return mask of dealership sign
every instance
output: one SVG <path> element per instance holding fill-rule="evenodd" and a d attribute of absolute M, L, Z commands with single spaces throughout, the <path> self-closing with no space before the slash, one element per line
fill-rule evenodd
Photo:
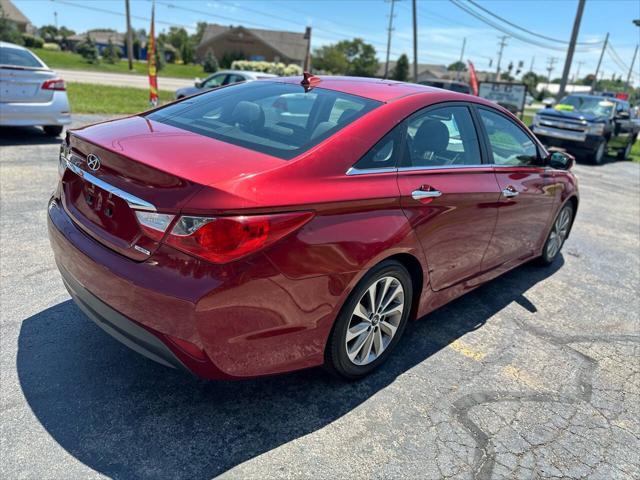
<path fill-rule="evenodd" d="M 506 108 L 514 114 L 524 112 L 525 99 L 527 91 L 526 85 L 517 83 L 495 82 L 480 82 L 478 95 L 483 98 L 490 100 Z"/>

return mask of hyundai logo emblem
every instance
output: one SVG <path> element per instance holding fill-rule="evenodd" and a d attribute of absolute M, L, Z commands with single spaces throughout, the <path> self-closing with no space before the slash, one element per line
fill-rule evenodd
<path fill-rule="evenodd" d="M 96 171 L 100 168 L 101 164 L 100 158 L 97 155 L 93 154 L 89 154 L 86 159 L 87 165 L 91 171 Z"/>

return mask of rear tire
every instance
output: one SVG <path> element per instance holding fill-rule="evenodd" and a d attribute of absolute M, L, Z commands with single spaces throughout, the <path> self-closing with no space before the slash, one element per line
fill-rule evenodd
<path fill-rule="evenodd" d="M 628 160 L 630 156 L 634 141 L 633 138 L 626 146 L 624 149 L 619 151 L 618 154 L 618 158 L 621 160 Z"/>
<path fill-rule="evenodd" d="M 574 213 L 573 205 L 569 202 L 564 205 L 558 213 L 551 230 L 542 250 L 542 254 L 539 258 L 539 263 L 544 266 L 551 265 L 557 257 L 568 235 L 572 225 Z"/>
<path fill-rule="evenodd" d="M 63 130 L 63 126 L 53 125 L 46 125 L 48 126 L 43 126 L 44 133 L 49 136 L 56 137 L 60 135 L 61 134 Z"/>
<path fill-rule="evenodd" d="M 406 326 L 412 305 L 413 287 L 410 275 L 404 266 L 395 260 L 387 260 L 374 267 L 357 285 L 349 296 L 335 322 L 325 350 L 325 366 L 330 372 L 347 379 L 353 380 L 366 376 L 387 360 L 400 339 Z"/>

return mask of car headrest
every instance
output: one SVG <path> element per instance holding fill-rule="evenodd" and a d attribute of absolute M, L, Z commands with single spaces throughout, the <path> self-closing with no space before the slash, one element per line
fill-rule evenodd
<path fill-rule="evenodd" d="M 231 121 L 245 128 L 255 129 L 263 127 L 265 122 L 265 115 L 263 109 L 256 103 L 248 101 L 240 101 L 234 108 L 231 115 Z"/>
<path fill-rule="evenodd" d="M 315 128 L 312 134 L 311 139 L 315 139 L 335 127 L 336 127 L 336 124 L 332 122 L 326 121 L 324 122 L 320 122 Z"/>
<path fill-rule="evenodd" d="M 338 124 L 342 124 L 347 122 L 358 113 L 358 110 L 354 109 L 345 109 L 338 119 Z"/>
<path fill-rule="evenodd" d="M 413 148 L 420 156 L 427 152 L 440 153 L 445 151 L 449 143 L 449 131 L 445 124 L 438 120 L 426 119 L 420 126 L 416 132 L 413 139 Z"/>

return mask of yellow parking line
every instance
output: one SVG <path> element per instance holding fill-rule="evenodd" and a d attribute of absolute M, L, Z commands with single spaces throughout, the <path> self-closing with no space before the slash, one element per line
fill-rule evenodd
<path fill-rule="evenodd" d="M 452 348 L 461 354 L 476 361 L 480 361 L 486 357 L 486 353 L 481 351 L 476 350 L 471 347 L 460 340 L 456 340 L 450 344 Z"/>

